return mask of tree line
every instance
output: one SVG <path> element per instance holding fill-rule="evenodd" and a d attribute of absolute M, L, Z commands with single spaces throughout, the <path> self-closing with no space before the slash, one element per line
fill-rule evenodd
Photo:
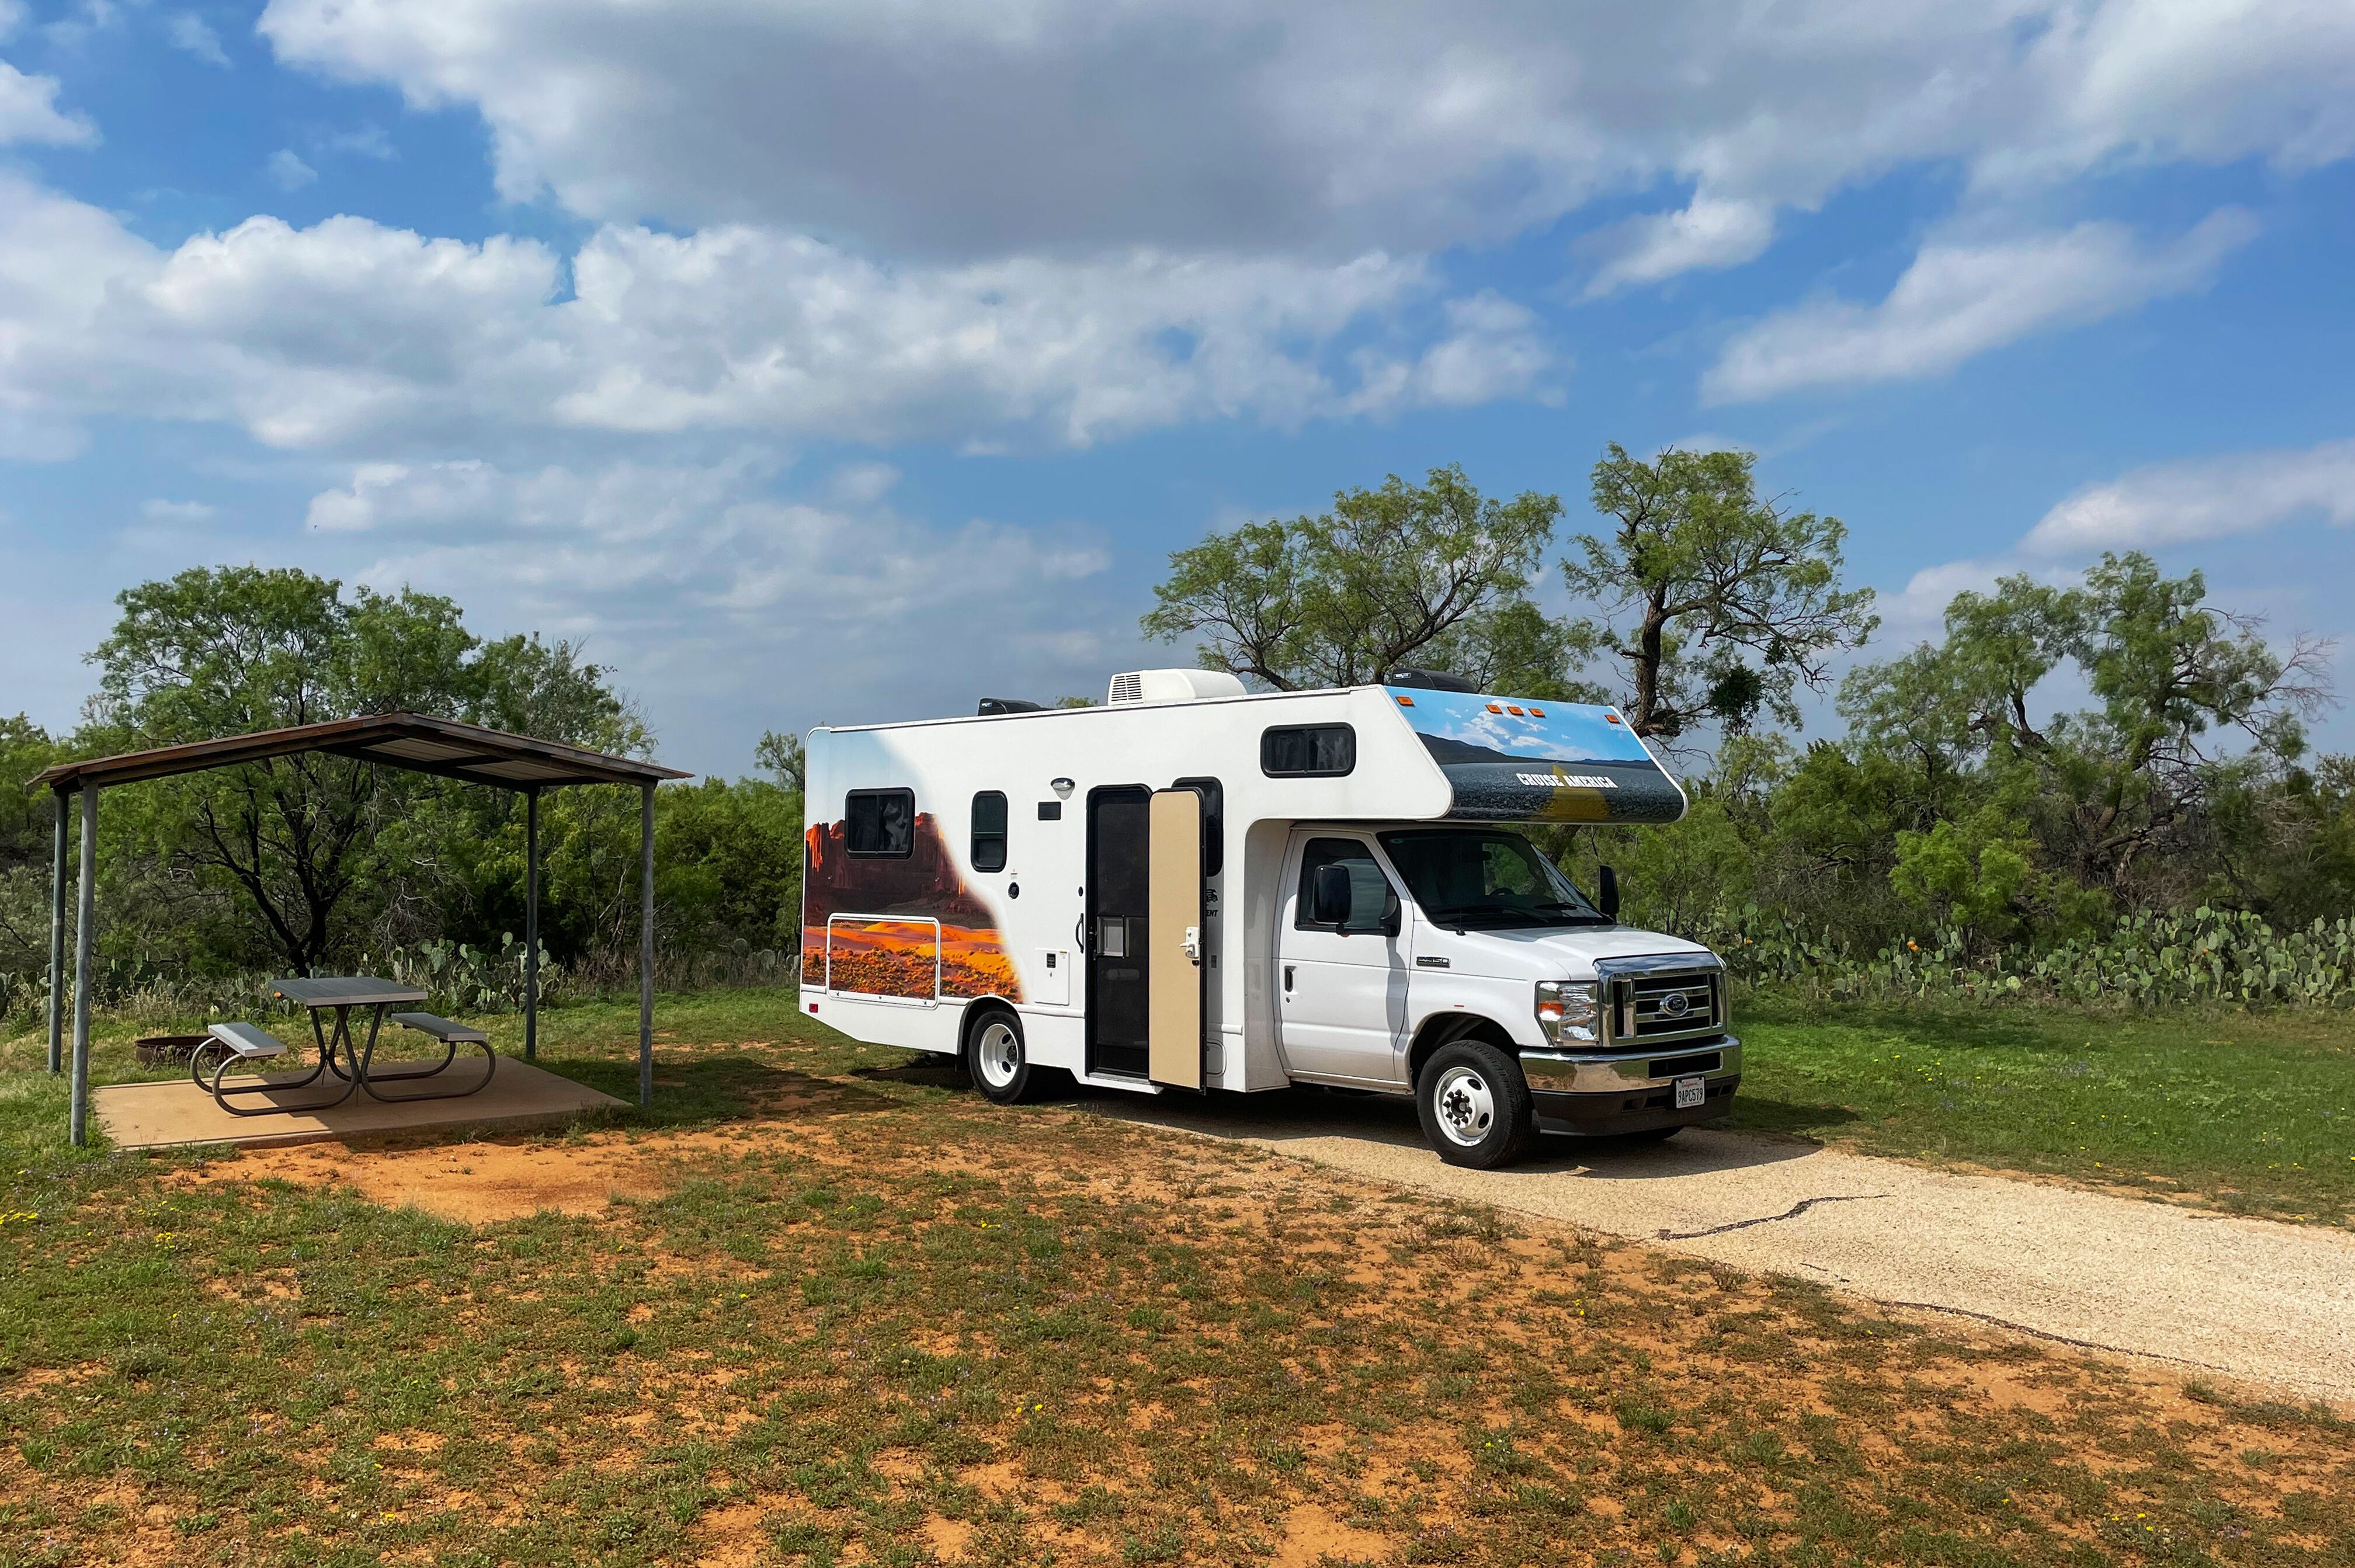
<path fill-rule="evenodd" d="M 51 808 L 20 785 L 48 763 L 375 712 L 416 710 L 623 755 L 648 754 L 650 730 L 600 667 L 570 643 L 521 635 L 485 641 L 470 631 L 452 600 L 409 591 L 381 594 L 293 570 L 195 569 L 123 592 L 116 627 L 90 656 L 98 678 L 79 726 L 54 737 L 21 716 L 1 723 L 0 850 L 0 969 L 19 1001 L 39 985 L 47 964 Z M 410 949 L 508 951 L 524 929 L 524 803 L 522 795 L 316 752 L 111 790 L 101 818 L 100 951 L 124 974 L 200 977 L 311 972 Z M 775 951 L 795 939 L 801 867 L 798 741 L 770 735 L 760 752 L 773 776 L 666 786 L 656 796 L 657 905 L 666 950 Z M 556 963 L 593 977 L 625 976 L 636 947 L 639 809 L 634 792 L 588 786 L 548 792 L 541 807 L 543 948 Z"/>
<path fill-rule="evenodd" d="M 1612 703 L 1684 775 L 1694 809 L 1674 828 L 1556 831 L 1551 845 L 1575 873 L 1607 859 L 1622 871 L 1631 918 L 1695 935 L 1742 943 L 1762 921 L 1829 953 L 1865 955 L 1935 939 L 1967 960 L 2092 939 L 2136 913 L 2204 909 L 2248 913 L 2285 929 L 2345 916 L 2355 891 L 2355 758 L 2311 753 L 2306 723 L 2331 703 L 2326 644 L 2303 635 L 2276 645 L 2254 619 L 2211 603 L 2200 572 L 2169 578 L 2143 553 L 2108 554 L 2070 584 L 2015 575 L 1951 600 L 1939 637 L 1871 659 L 1872 592 L 1842 583 L 1844 524 L 1759 493 L 1750 453 L 1667 452 L 1647 462 L 1612 444 L 1589 476 L 1595 528 L 1574 536 L 1550 566 L 1572 610 L 1549 615 L 1535 595 L 1564 509 L 1554 495 L 1482 497 L 1457 467 L 1340 493 L 1327 514 L 1248 523 L 1177 553 L 1144 628 L 1168 641 L 1197 640 L 1202 662 L 1279 688 L 1376 681 L 1402 667 L 1444 668 L 1497 693 Z M 1809 692 L 1828 698 L 1840 733 L 1803 739 L 1800 701 Z"/>
<path fill-rule="evenodd" d="M 1671 829 L 1550 829 L 1547 847 L 1577 874 L 1617 865 L 1635 920 L 1734 944 L 1768 924 L 1824 953 L 1870 954 L 1929 941 L 1967 963 L 2092 942 L 2124 918 L 2207 907 L 2289 928 L 2345 912 L 2355 891 L 2355 758 L 2312 754 L 2305 725 L 2330 701 L 2325 644 L 2268 641 L 2255 621 L 2210 603 L 2200 573 L 2169 578 L 2144 554 L 2110 555 L 2067 584 L 2015 576 L 1953 598 L 1937 638 L 1881 651 L 1871 591 L 1843 582 L 1844 524 L 1759 492 L 1751 454 L 1669 451 L 1646 461 L 1611 445 L 1589 475 L 1594 525 L 1564 539 L 1558 496 L 1484 496 L 1457 467 L 1341 492 L 1324 514 L 1248 522 L 1175 553 L 1142 627 L 1263 688 L 1378 682 L 1406 667 L 1441 668 L 1523 698 L 1613 702 L 1685 778 L 1694 809 Z M 193 976 L 313 970 L 431 944 L 499 953 L 522 931 L 523 803 L 519 795 L 319 754 L 158 781 L 112 794 L 101 820 L 101 949 L 113 964 Z M 52 762 L 405 708 L 627 755 L 650 751 L 650 729 L 602 667 L 564 640 L 477 637 L 448 598 L 355 588 L 293 570 L 195 569 L 124 591 L 80 724 L 54 736 L 22 717 L 0 722 L 0 775 L 21 783 Z M 798 944 L 804 773 L 797 737 L 761 736 L 755 777 L 666 786 L 657 793 L 657 897 L 666 954 L 762 956 Z M 550 958 L 591 983 L 625 975 L 636 944 L 637 803 L 626 792 L 586 786 L 543 797 L 543 935 Z M 49 802 L 0 790 L 0 982 L 20 1001 L 47 966 Z M 1835 717 L 1838 734 L 1803 736 L 1804 704 Z"/>

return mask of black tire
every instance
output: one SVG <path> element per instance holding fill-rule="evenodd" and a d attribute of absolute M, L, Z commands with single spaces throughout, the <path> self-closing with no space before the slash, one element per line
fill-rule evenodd
<path fill-rule="evenodd" d="M 964 1058 L 968 1075 L 986 1098 L 1001 1104 L 1018 1104 L 1035 1096 L 1041 1085 L 1042 1070 L 1035 1069 L 1029 1061 L 1018 1015 L 1001 1006 L 993 1006 L 976 1014 L 968 1026 Z"/>
<path fill-rule="evenodd" d="M 1416 1107 L 1427 1140 L 1445 1163 L 1476 1168 L 1495 1168 L 1513 1162 L 1527 1152 L 1536 1135 L 1532 1099 L 1518 1061 L 1505 1051 L 1483 1040 L 1461 1040 L 1442 1047 L 1426 1062 L 1416 1084 Z"/>

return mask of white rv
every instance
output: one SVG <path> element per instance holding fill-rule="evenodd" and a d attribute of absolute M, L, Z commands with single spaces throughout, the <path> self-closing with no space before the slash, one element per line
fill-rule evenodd
<path fill-rule="evenodd" d="M 1664 1136 L 1726 1111 L 1742 1070 L 1719 959 L 1694 943 L 1620 925 L 1609 871 L 1592 901 L 1514 828 L 1520 823 L 1667 823 L 1682 816 L 1686 798 L 1614 709 L 1480 695 L 1448 677 L 1400 674 L 1386 687 L 1251 695 L 1232 675 L 1179 668 L 1118 675 L 1103 707 L 1049 709 L 989 699 L 972 718 L 817 729 L 808 734 L 802 1005 L 857 1040 L 959 1056 L 991 1100 L 1023 1100 L 1053 1074 L 1138 1093 L 1272 1090 L 1303 1083 L 1414 1097 L 1426 1135 L 1447 1161 L 1489 1167 L 1516 1157 L 1541 1133 Z"/>

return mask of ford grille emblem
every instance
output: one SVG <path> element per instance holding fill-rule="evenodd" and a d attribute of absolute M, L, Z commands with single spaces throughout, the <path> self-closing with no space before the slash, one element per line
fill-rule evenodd
<path fill-rule="evenodd" d="M 1690 1005 L 1688 996 L 1681 992 L 1673 992 L 1665 997 L 1661 1003 L 1661 1012 L 1670 1019 L 1681 1019 L 1689 1012 Z"/>

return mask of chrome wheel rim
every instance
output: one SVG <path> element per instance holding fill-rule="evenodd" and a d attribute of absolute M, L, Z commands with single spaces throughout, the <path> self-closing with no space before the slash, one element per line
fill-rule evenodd
<path fill-rule="evenodd" d="M 1433 1090 L 1433 1104 L 1439 1127 L 1453 1144 L 1468 1148 L 1482 1142 L 1495 1125 L 1497 1114 L 1495 1095 L 1484 1074 L 1470 1066 L 1457 1065 L 1444 1070 Z"/>
<path fill-rule="evenodd" d="M 984 1081 L 992 1088 L 1002 1089 L 1011 1084 L 1020 1066 L 1020 1045 L 1013 1028 L 1000 1019 L 986 1024 L 976 1042 L 975 1054 L 977 1069 Z"/>

